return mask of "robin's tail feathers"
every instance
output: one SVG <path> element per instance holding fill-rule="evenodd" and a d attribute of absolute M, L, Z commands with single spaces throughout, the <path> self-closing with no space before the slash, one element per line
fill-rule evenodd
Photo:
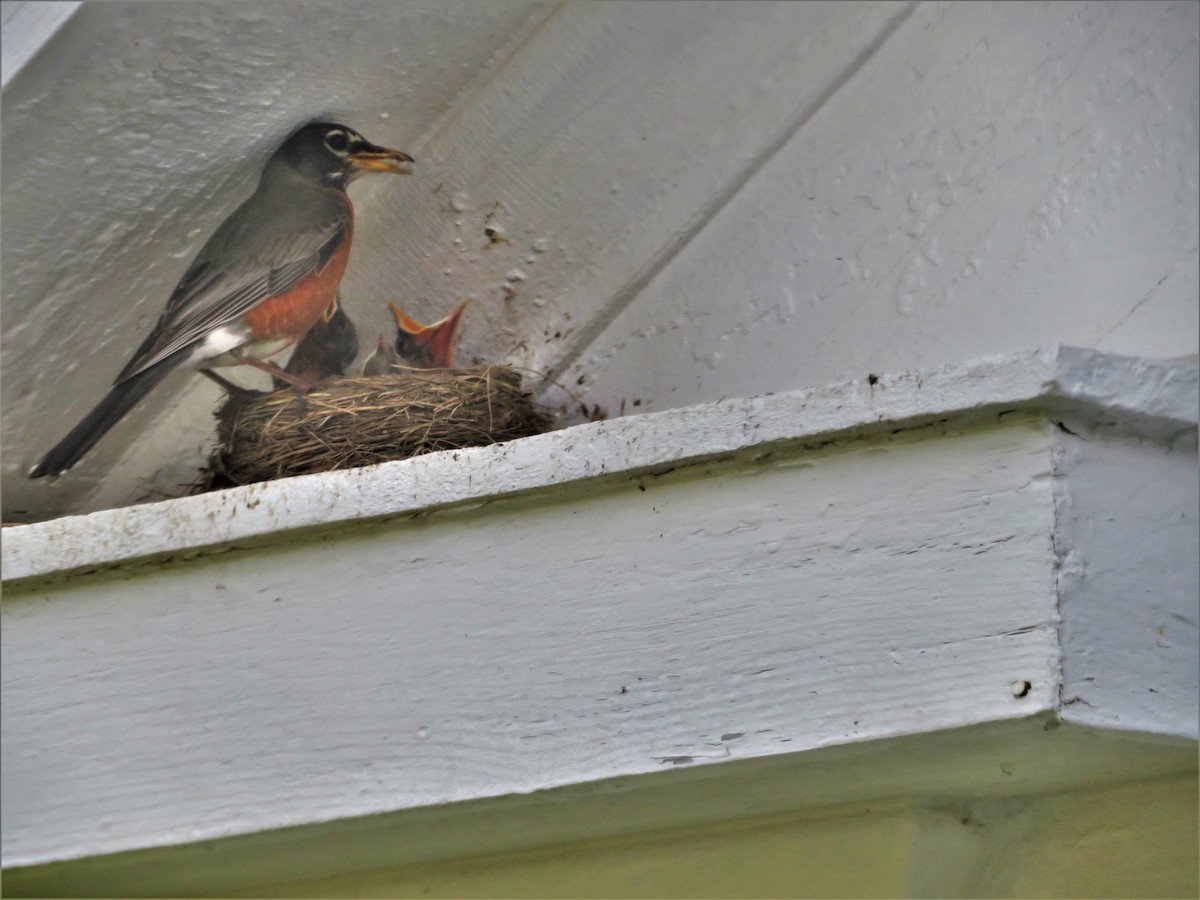
<path fill-rule="evenodd" d="M 189 346 L 150 367 L 115 385 L 98 405 L 55 446 L 42 459 L 29 473 L 29 477 L 34 479 L 49 475 L 61 475 L 73 467 L 87 452 L 191 351 Z"/>

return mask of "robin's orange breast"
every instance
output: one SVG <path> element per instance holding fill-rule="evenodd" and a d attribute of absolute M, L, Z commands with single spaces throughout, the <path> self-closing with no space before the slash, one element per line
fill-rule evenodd
<path fill-rule="evenodd" d="M 283 338 L 298 341 L 333 303 L 348 262 L 351 243 L 349 228 L 345 238 L 323 269 L 306 277 L 288 291 L 266 299 L 246 313 L 243 320 L 254 342 L 277 340 Z"/>

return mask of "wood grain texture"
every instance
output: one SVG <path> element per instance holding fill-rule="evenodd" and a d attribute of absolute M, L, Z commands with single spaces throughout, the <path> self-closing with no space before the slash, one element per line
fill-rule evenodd
<path fill-rule="evenodd" d="M 1200 491 L 1195 443 L 1166 446 L 1124 437 L 1103 437 L 1085 426 L 1067 422 L 1072 431 L 1058 437 L 1057 553 L 1063 558 L 1059 579 L 1063 620 L 1064 665 L 1063 712 L 1069 720 L 1099 727 L 1196 737 L 1200 706 L 1200 575 Z"/>
<path fill-rule="evenodd" d="M 4 599 L 5 865 L 199 840 L 313 821 L 507 794 L 688 765 L 760 757 L 891 735 L 1025 716 L 1054 708 L 1058 694 L 1057 604 L 1053 577 L 1051 455 L 1047 432 L 1036 421 L 916 441 L 892 438 L 701 479 L 667 479 L 610 493 L 362 528 L 312 541 L 204 559 L 129 575 L 48 585 Z M 1021 698 L 1011 688 L 1018 679 L 1031 685 Z"/>
<path fill-rule="evenodd" d="M 528 852 L 549 861 L 566 854 L 645 845 L 658 833 L 675 842 L 696 834 L 727 834 L 760 824 L 772 830 L 798 818 L 811 821 L 828 837 L 827 822 L 842 815 L 875 824 L 900 811 L 951 818 L 954 834 L 911 836 L 899 860 L 911 895 L 934 896 L 957 884 L 963 897 L 979 892 L 981 866 L 1003 877 L 1028 875 L 1028 841 L 1047 847 L 1039 859 L 1060 859 L 1055 840 L 1030 839 L 1024 814 L 1035 804 L 1054 808 L 1069 790 L 1087 803 L 1116 778 L 1128 780 L 1142 798 L 1147 778 L 1167 779 L 1177 792 L 1196 782 L 1195 742 L 1146 738 L 1070 725 L 1054 728 L 1053 717 L 1034 717 L 882 740 L 838 745 L 802 753 L 728 761 L 720 765 L 666 767 L 652 774 L 565 786 L 555 789 L 347 819 L 38 866 L 5 868 L 5 889 L 14 896 L 286 896 L 405 895 L 395 877 L 462 871 L 464 867 Z M 1160 805 L 1152 808 L 1157 828 L 1175 831 L 1171 844 L 1194 856 L 1195 840 L 1188 848 L 1187 831 L 1196 832 L 1194 806 L 1191 815 L 1174 816 Z M 993 827 L 1007 820 L 1019 832 L 1018 852 L 1001 852 Z M 1095 812 L 1070 826 L 1085 826 L 1088 846 L 1095 847 L 1095 823 L 1113 820 Z M 821 871 L 840 867 L 827 853 L 817 853 L 809 861 Z M 1121 815 L 1104 835 L 1124 837 L 1131 820 Z M 1048 833 L 1062 834 L 1061 818 L 1045 822 Z M 562 884 L 560 870 L 539 882 Z M 873 845 L 858 849 L 878 862 Z M 493 879 L 490 890 L 471 893 L 503 893 Z M 1143 863 L 1158 869 L 1160 854 Z M 1175 874 L 1194 882 L 1194 871 Z M 341 877 L 340 884 L 313 881 Z M 281 872 L 296 880 L 280 884 Z"/>
<path fill-rule="evenodd" d="M 509 58 L 449 113 L 421 148 L 424 191 L 406 209 L 392 205 L 379 210 L 379 229 L 361 236 L 362 281 L 378 296 L 402 290 L 423 315 L 436 319 L 463 297 L 474 298 L 462 352 L 494 360 L 493 353 L 539 370 L 554 370 L 581 351 L 639 289 L 857 69 L 915 8 L 908 2 L 820 3 L 619 3 L 566 3 Z"/>
<path fill-rule="evenodd" d="M 1178 556 L 1195 544 L 1196 520 L 1184 492 L 1195 485 L 1197 368 L 1056 348 L 957 366 L 600 423 L 491 447 L 7 529 L 3 546 L 3 819 L 6 867 L 198 841 L 314 823 L 778 757 L 1006 720 L 1056 719 L 1064 708 L 1060 607 L 1075 630 L 1063 666 L 1084 679 L 1067 695 L 1105 706 L 1089 723 L 1165 735 L 1196 734 L 1186 584 Z M 1175 649 L 1145 659 L 1144 626 L 1167 616 Z M 1145 687 L 1162 695 L 1130 714 Z M 1168 505 L 1183 519 L 1156 523 Z"/>
<path fill-rule="evenodd" d="M 765 397 L 739 399 L 585 425 L 501 445 L 433 454 L 395 463 L 262 484 L 204 495 L 7 529 L 0 550 L 4 584 L 120 565 L 146 558 L 226 552 L 233 543 L 288 540 L 290 534 L 388 516 L 410 516 L 445 507 L 484 503 L 514 493 L 600 485 L 730 457 L 760 457 L 788 444 L 822 444 L 867 432 L 1023 410 L 1069 415 L 1082 422 L 1110 422 L 1114 431 L 1168 441 L 1195 433 L 1196 410 L 1200 405 L 1200 377 L 1194 365 L 1158 362 L 1055 347 L 918 372 L 872 375 L 841 384 Z"/>

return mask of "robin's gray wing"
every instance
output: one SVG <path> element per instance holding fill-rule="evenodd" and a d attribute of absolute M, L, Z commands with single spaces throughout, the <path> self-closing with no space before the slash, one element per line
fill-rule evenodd
<path fill-rule="evenodd" d="M 256 193 L 218 228 L 180 280 L 154 330 L 118 376 L 118 383 L 152 366 L 183 348 L 197 343 L 216 330 L 233 323 L 263 300 L 285 293 L 309 275 L 322 271 L 349 234 L 352 213 L 344 197 L 330 191 L 298 190 L 287 192 Z"/>

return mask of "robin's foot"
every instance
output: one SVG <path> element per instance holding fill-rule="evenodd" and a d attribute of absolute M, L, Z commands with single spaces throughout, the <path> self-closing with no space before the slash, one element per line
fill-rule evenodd
<path fill-rule="evenodd" d="M 291 387 L 300 395 L 306 394 L 314 388 L 319 378 L 309 378 L 298 376 L 281 370 L 277 373 L 272 373 L 274 390 L 283 390 Z"/>

